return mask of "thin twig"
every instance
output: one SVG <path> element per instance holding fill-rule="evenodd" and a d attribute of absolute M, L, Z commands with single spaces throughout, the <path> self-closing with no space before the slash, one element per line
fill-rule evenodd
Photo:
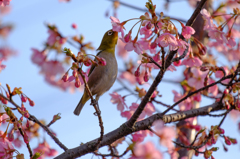
<path fill-rule="evenodd" d="M 158 104 L 162 104 L 161 105 L 169 108 L 171 106 L 166 104 L 165 104 L 160 101 L 158 101 L 154 99 L 152 101 Z M 180 111 L 174 108 L 171 110 L 177 111 L 175 112 L 180 112 Z"/>
<path fill-rule="evenodd" d="M 93 153 L 98 156 L 106 157 L 110 156 L 120 158 L 118 157 L 122 157 L 131 149 L 128 148 L 120 155 L 115 154 L 114 151 L 113 151 L 111 146 L 109 144 L 111 153 L 109 154 L 102 154 L 94 152 Z"/>
<path fill-rule="evenodd" d="M 119 1 L 120 4 L 126 7 L 140 11 L 144 12 L 148 12 L 148 10 L 146 9 L 140 8 L 133 5 L 132 5 L 122 2 Z M 175 18 L 171 16 L 170 18 L 176 19 L 184 23 L 186 23 L 186 20 L 178 18 Z M 113 2 L 116 0 L 108 0 Z M 164 16 L 162 17 L 170 17 L 166 15 Z M 160 15 L 160 13 L 155 13 L 158 15 Z"/>
<path fill-rule="evenodd" d="M 50 131 L 48 127 L 44 125 L 34 116 L 29 113 L 29 117 L 28 119 L 36 123 L 44 129 L 48 134 L 55 142 L 55 143 L 61 147 L 62 149 L 66 151 L 67 149 L 68 151 L 68 148 L 60 142 L 58 138 Z M 9 99 L 1 94 L 0 95 L 1 97 L 7 100 L 16 107 L 19 108 L 21 107 L 17 105 L 13 100 Z"/>
<path fill-rule="evenodd" d="M 181 99 L 177 102 L 173 104 L 173 105 L 163 112 L 163 114 L 165 114 L 177 105 L 189 97 L 199 92 L 215 85 L 226 79 L 230 78 L 234 75 L 230 74 L 232 75 L 229 75 L 225 77 L 222 78 L 216 82 L 210 84 L 197 90 L 190 93 Z"/>
<path fill-rule="evenodd" d="M 30 158 L 34 155 L 33 154 L 31 148 L 29 144 L 30 143 L 27 143 L 25 142 L 27 146 L 28 152 L 29 150 Z M 24 134 L 21 128 L 18 128 L 19 131 L 23 138 L 24 138 Z"/>

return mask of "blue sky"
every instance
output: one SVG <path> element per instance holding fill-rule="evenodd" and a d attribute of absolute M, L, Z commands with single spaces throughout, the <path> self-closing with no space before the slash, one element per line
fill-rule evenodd
<path fill-rule="evenodd" d="M 7 66 L 5 70 L 0 73 L 0 81 L 2 85 L 9 84 L 12 88 L 17 87 L 22 87 L 23 92 L 29 96 L 35 102 L 36 106 L 34 108 L 26 106 L 30 113 L 40 119 L 44 119 L 48 123 L 56 113 L 61 113 L 62 118 L 50 127 L 56 133 L 59 140 L 65 144 L 69 149 L 77 146 L 82 142 L 84 143 L 98 137 L 100 132 L 97 117 L 93 115 L 94 111 L 93 107 L 87 103 L 80 116 L 74 116 L 73 112 L 83 92 L 76 92 L 72 95 L 69 91 L 65 92 L 51 86 L 44 81 L 43 76 L 39 74 L 39 68 L 31 62 L 30 58 L 32 54 L 31 48 L 43 49 L 43 42 L 48 38 L 47 30 L 44 24 L 49 23 L 58 26 L 59 31 L 65 35 L 73 35 L 77 32 L 70 27 L 72 23 L 78 24 L 78 33 L 85 35 L 86 42 L 91 41 L 96 49 L 99 45 L 104 33 L 111 28 L 111 22 L 109 18 L 105 17 L 106 10 L 110 8 L 112 2 L 105 0 L 95 0 L 83 1 L 73 0 L 69 3 L 60 3 L 56 0 L 46 1 L 48 0 L 23 1 L 11 0 L 12 12 L 3 18 L 3 23 L 14 23 L 14 29 L 7 41 L 7 42 L 0 41 L 0 46 L 7 45 L 18 51 L 18 56 L 10 58 L 8 61 L 4 62 Z M 117 81 L 109 92 L 105 94 L 99 99 L 105 131 L 105 134 L 117 128 L 126 120 L 120 117 L 120 112 L 116 110 L 116 105 L 111 105 L 109 93 L 121 87 Z M 163 0 L 152 0 L 157 6 L 158 13 L 162 11 L 168 15 L 185 19 L 188 19 L 193 11 L 185 1 L 177 2 L 170 5 L 169 11 L 164 11 Z M 166 83 L 161 83 L 158 87 L 163 96 L 162 100 L 169 104 L 173 104 L 173 94 L 170 92 L 174 89 L 181 89 Z M 144 13 L 121 6 L 118 11 L 118 18 L 122 21 L 132 18 L 138 17 Z M 223 152 L 221 144 L 217 144 L 220 148 L 219 152 L 215 153 L 214 157 L 218 159 L 221 158 L 233 157 L 239 154 L 239 145 L 229 147 L 229 153 Z M 223 125 L 227 135 L 240 138 L 236 126 L 229 117 Z M 208 127 L 212 124 L 218 124 L 220 120 L 216 118 L 199 117 L 199 121 Z M 140 7 L 144 8 L 146 0 L 134 0 L 130 1 L 124 0 L 124 2 L 130 3 Z M 64 152 L 45 134 L 43 134 L 53 148 L 56 148 L 60 153 Z M 169 72 L 165 75 L 166 79 L 175 78 L 181 78 L 180 74 L 176 74 Z M 31 147 L 36 147 L 39 140 L 35 139 L 30 143 Z M 28 152 L 25 147 L 19 151 L 24 153 L 27 159 Z M 123 67 L 122 61 L 118 58 L 119 68 Z M 207 100 L 200 105 L 211 104 L 211 101 Z M 128 104 L 137 99 L 132 99 L 126 98 Z M 128 31 L 133 23 L 125 25 Z M 157 138 L 147 138 L 157 143 Z M 83 158 L 90 158 L 92 154 L 81 157 Z M 123 151 L 126 145 L 120 147 L 120 151 Z M 128 93 L 124 91 L 120 93 L 125 95 Z M 15 97 L 14 99 L 19 103 L 19 99 Z M 95 54 L 95 50 L 89 53 Z M 163 110 L 160 106 L 157 110 Z M 164 156 L 168 159 L 168 154 Z M 162 147 L 161 150 L 167 150 Z M 44 140 L 40 137 L 40 141 Z"/>

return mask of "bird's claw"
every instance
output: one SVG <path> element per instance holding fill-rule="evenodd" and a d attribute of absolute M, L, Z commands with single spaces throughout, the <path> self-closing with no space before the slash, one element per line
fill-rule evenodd
<path fill-rule="evenodd" d="M 94 99 L 93 99 L 90 104 L 91 105 L 97 105 L 98 107 L 98 102 Z"/>
<path fill-rule="evenodd" d="M 98 116 L 98 113 L 100 116 L 101 112 L 99 109 L 94 113 L 92 113 L 96 116 Z"/>
<path fill-rule="evenodd" d="M 101 112 L 99 108 L 98 102 L 94 99 L 93 99 L 90 105 L 93 105 L 94 106 L 95 104 L 97 109 L 95 113 L 92 113 L 96 116 L 98 116 L 98 113 L 100 116 Z"/>

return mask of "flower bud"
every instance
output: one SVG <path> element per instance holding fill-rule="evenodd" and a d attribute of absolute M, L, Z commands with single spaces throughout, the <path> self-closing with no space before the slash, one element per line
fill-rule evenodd
<path fill-rule="evenodd" d="M 157 47 L 157 43 L 156 42 L 152 42 L 154 43 L 151 43 L 150 48 L 153 49 Z"/>
<path fill-rule="evenodd" d="M 8 139 L 11 143 L 14 139 L 14 134 L 13 136 L 14 131 L 13 130 L 9 133 L 8 134 Z"/>
<path fill-rule="evenodd" d="M 72 27 L 73 29 L 77 29 L 77 24 L 73 23 L 72 22 Z"/>
<path fill-rule="evenodd" d="M 79 79 L 78 76 L 75 80 L 75 87 L 79 88 L 81 84 Z"/>
<path fill-rule="evenodd" d="M 29 104 L 30 106 L 34 106 L 35 105 L 34 101 L 33 101 L 29 99 Z"/>
<path fill-rule="evenodd" d="M 24 141 L 27 145 L 29 143 L 29 139 L 26 133 L 24 133 Z"/>
<path fill-rule="evenodd" d="M 149 76 L 147 71 L 146 69 L 144 76 L 144 81 L 147 82 L 148 82 L 149 78 Z"/>
<path fill-rule="evenodd" d="M 225 133 L 224 129 L 220 128 L 219 127 L 220 133 L 220 134 L 224 134 Z"/>
<path fill-rule="evenodd" d="M 28 112 L 25 112 L 24 115 L 24 117 L 29 118 L 30 116 Z"/>
<path fill-rule="evenodd" d="M 103 58 L 99 58 L 98 64 L 102 66 L 105 66 L 106 64 L 106 60 Z"/>
<path fill-rule="evenodd" d="M 227 145 L 231 145 L 231 142 L 229 138 L 225 136 L 224 135 L 225 142 Z"/>
<path fill-rule="evenodd" d="M 225 89 L 223 93 L 225 94 L 225 95 L 229 93 L 229 89 Z"/>
<path fill-rule="evenodd" d="M 68 73 L 66 72 L 62 78 L 63 81 L 66 82 L 67 82 L 69 77 L 68 78 Z"/>

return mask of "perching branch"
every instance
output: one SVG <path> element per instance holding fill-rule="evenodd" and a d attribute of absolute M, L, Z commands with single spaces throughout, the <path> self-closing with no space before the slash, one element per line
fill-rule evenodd
<path fill-rule="evenodd" d="M 141 130 L 148 130 L 151 125 L 152 125 L 154 121 L 161 119 L 164 121 L 162 122 L 169 123 L 179 121 L 189 118 L 197 116 L 201 116 L 209 114 L 211 112 L 223 109 L 223 105 L 218 103 L 213 103 L 215 104 L 210 105 L 200 108 L 181 112 L 167 115 L 163 115 L 162 113 L 158 113 L 151 116 L 141 121 L 136 122 L 134 128 L 135 129 L 130 129 L 126 126 L 127 122 L 123 124 L 118 128 L 104 135 L 99 147 L 102 147 L 108 145 L 121 138 L 128 135 Z M 75 148 L 71 149 L 70 149 L 56 157 L 54 158 L 57 159 L 70 159 L 82 156 L 88 153 L 90 153 L 96 150 L 96 146 L 95 146 L 99 139 L 99 138 L 93 140 Z"/>
<path fill-rule="evenodd" d="M 98 109 L 98 104 L 95 102 L 98 102 L 94 99 L 89 87 L 86 81 L 85 77 L 82 73 L 81 70 L 77 72 L 81 73 L 80 74 L 83 80 L 85 85 L 85 89 L 87 90 L 88 94 L 91 99 L 91 102 L 93 106 L 96 111 L 97 117 L 98 115 L 99 125 L 101 130 L 100 132 L 100 136 L 98 141 L 95 146 L 96 146 L 96 149 L 98 149 L 99 145 L 101 142 L 103 138 L 104 132 L 103 122 L 102 119 L 99 108 Z"/>

